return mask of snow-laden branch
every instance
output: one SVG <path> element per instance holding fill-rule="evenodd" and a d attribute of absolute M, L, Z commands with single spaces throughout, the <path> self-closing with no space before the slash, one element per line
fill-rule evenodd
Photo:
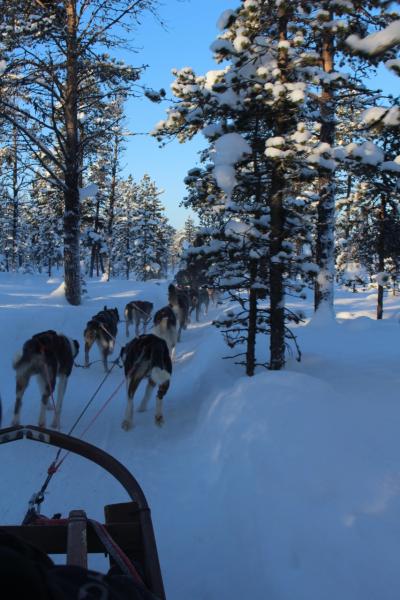
<path fill-rule="evenodd" d="M 351 35 L 346 39 L 346 43 L 354 50 L 366 54 L 373 56 L 380 54 L 400 43 L 400 20 L 394 21 L 383 30 L 373 33 L 364 38 L 361 38 L 357 35 Z"/>

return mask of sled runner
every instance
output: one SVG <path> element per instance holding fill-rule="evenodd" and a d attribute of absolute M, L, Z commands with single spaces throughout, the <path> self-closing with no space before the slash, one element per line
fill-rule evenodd
<path fill-rule="evenodd" d="M 24 439 L 44 443 L 83 456 L 109 472 L 124 488 L 132 501 L 104 506 L 105 523 L 101 524 L 88 518 L 83 510 L 72 510 L 67 519 L 47 518 L 41 515 L 31 506 L 23 525 L 4 526 L 0 525 L 1 531 L 14 535 L 38 548 L 47 554 L 66 554 L 66 564 L 87 568 L 87 553 L 100 553 L 109 555 L 111 571 L 115 568 L 120 572 L 130 576 L 160 600 L 166 600 L 150 512 L 144 493 L 133 475 L 117 460 L 97 447 L 73 437 L 51 430 L 28 425 L 0 429 L 0 444 Z"/>

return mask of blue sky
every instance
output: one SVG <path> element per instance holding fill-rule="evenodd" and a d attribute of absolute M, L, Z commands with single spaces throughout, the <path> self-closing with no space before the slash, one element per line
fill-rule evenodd
<path fill-rule="evenodd" d="M 164 87 L 168 94 L 173 80 L 171 69 L 177 67 L 192 66 L 199 75 L 215 67 L 209 47 L 218 33 L 216 22 L 221 13 L 228 8 L 235 8 L 239 3 L 234 1 L 224 0 L 167 0 L 158 12 L 167 25 L 166 31 L 149 15 L 145 16 L 135 38 L 135 45 L 141 48 L 137 55 L 130 55 L 125 57 L 126 62 L 134 65 L 145 64 L 149 65 L 140 82 L 156 89 Z M 188 170 L 196 165 L 199 149 L 206 144 L 202 137 L 184 144 L 174 141 L 161 149 L 155 139 L 144 135 L 138 135 L 130 138 L 127 144 L 127 151 L 124 157 L 125 173 L 131 173 L 136 181 L 146 173 L 165 191 L 161 199 L 166 207 L 167 216 L 174 227 L 181 228 L 189 213 L 178 204 L 186 194 L 183 180 Z M 127 126 L 131 131 L 144 133 L 150 131 L 158 121 L 164 118 L 166 105 L 152 103 L 145 98 L 137 98 L 129 101 L 127 107 Z"/>
<path fill-rule="evenodd" d="M 212 58 L 212 54 L 209 48 L 219 32 L 216 26 L 217 19 L 225 9 L 238 7 L 239 2 L 234 0 L 165 0 L 158 13 L 167 25 L 165 30 L 151 15 L 145 15 L 135 37 L 135 44 L 139 51 L 136 55 L 129 54 L 124 57 L 126 62 L 133 65 L 148 64 L 148 68 L 141 79 L 141 83 L 156 89 L 163 87 L 169 92 L 173 77 L 170 69 L 191 66 L 200 75 L 211 69 L 218 68 Z M 190 213 L 178 204 L 185 195 L 184 178 L 188 170 L 196 165 L 198 158 L 198 151 L 206 144 L 201 135 L 189 143 L 181 144 L 174 140 L 161 149 L 155 139 L 146 135 L 136 135 L 128 139 L 126 155 L 124 157 L 124 174 L 132 174 L 137 181 L 146 173 L 165 191 L 161 198 L 166 208 L 166 213 L 172 225 L 177 228 L 181 228 Z M 145 98 L 135 98 L 127 103 L 127 126 L 129 130 L 141 134 L 151 131 L 156 123 L 165 117 L 166 104 L 154 104 Z M 397 95 L 399 86 L 399 78 L 390 73 L 382 66 L 373 86 L 380 87 Z"/>

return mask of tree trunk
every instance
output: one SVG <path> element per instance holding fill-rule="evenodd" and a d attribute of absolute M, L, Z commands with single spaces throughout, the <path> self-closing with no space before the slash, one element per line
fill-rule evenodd
<path fill-rule="evenodd" d="M 246 362 L 246 373 L 249 377 L 254 375 L 256 357 L 255 359 L 256 336 L 257 330 L 257 290 L 252 288 L 251 285 L 255 282 L 257 274 L 257 263 L 253 260 L 250 266 L 250 278 L 251 280 L 249 294 L 249 306 L 248 329 L 247 339 Z"/>
<path fill-rule="evenodd" d="M 110 195 L 109 200 L 108 223 L 107 229 L 108 247 L 107 281 L 109 281 L 111 276 L 113 256 L 112 254 L 113 234 L 114 212 L 115 200 L 116 196 L 117 176 L 119 145 L 119 139 L 117 134 L 114 139 L 114 147 L 113 151 L 111 175 Z"/>
<path fill-rule="evenodd" d="M 283 191 L 285 181 L 280 172 L 279 166 L 273 172 L 271 191 L 270 220 L 270 251 L 271 255 L 270 270 L 270 370 L 280 370 L 285 364 L 284 297 L 283 267 L 279 259 L 274 260 L 282 250 L 282 244 L 284 232 L 284 224 Z"/>
<path fill-rule="evenodd" d="M 315 284 L 314 306 L 317 311 L 323 304 L 333 313 L 334 291 L 334 241 L 335 219 L 335 185 L 333 173 L 319 177 L 319 198 L 317 212 L 316 260 L 319 271 Z M 322 85 L 321 104 L 321 121 L 320 142 L 333 146 L 335 139 L 335 103 L 334 92 L 330 83 Z M 321 66 L 324 72 L 331 74 L 334 64 L 333 34 L 326 28 L 322 38 Z"/>
<path fill-rule="evenodd" d="M 15 271 L 16 267 L 18 247 L 18 230 L 19 208 L 18 178 L 18 157 L 17 134 L 17 130 L 15 126 L 13 128 L 13 175 L 12 180 L 13 206 L 12 229 L 12 245 L 11 260 L 12 270 Z"/>
<path fill-rule="evenodd" d="M 284 236 L 284 226 L 285 218 L 284 214 L 283 195 L 286 184 L 285 177 L 281 166 L 277 162 L 272 172 L 271 183 L 270 220 L 270 270 L 269 274 L 270 280 L 270 370 L 279 370 L 285 365 L 285 332 L 283 268 L 279 257 L 282 250 L 282 243 Z M 285 41 L 287 37 L 287 29 L 288 17 L 287 10 L 285 6 L 279 9 L 279 17 L 278 21 L 280 41 Z M 288 126 L 285 114 L 281 113 L 276 120 L 275 136 L 282 136 L 286 134 Z M 287 56 L 285 51 L 281 48 L 278 53 L 278 64 L 283 82 L 286 78 Z"/>
<path fill-rule="evenodd" d="M 93 243 L 91 249 L 91 253 L 89 271 L 89 277 L 92 278 L 93 278 L 94 269 L 96 254 L 96 243 Z"/>
<path fill-rule="evenodd" d="M 100 249 L 99 246 L 99 242 L 96 240 L 92 245 L 91 253 L 90 270 L 90 277 L 93 278 L 94 266 L 96 262 L 97 268 L 97 278 L 99 275 L 99 262 L 98 257 Z M 100 227 L 100 199 L 99 194 L 96 194 L 96 208 L 94 226 L 94 232 L 98 234 Z"/>
<path fill-rule="evenodd" d="M 386 219 L 386 197 L 382 194 L 381 201 L 381 207 L 379 213 L 379 226 L 378 249 L 377 247 L 378 255 L 378 269 L 380 273 L 384 272 L 385 264 L 385 241 Z M 384 287 L 378 284 L 377 311 L 377 319 L 379 320 L 383 318 L 383 309 Z"/>
<path fill-rule="evenodd" d="M 64 226 L 64 261 L 65 293 L 67 301 L 73 305 L 79 305 L 81 301 L 80 254 L 80 208 L 79 185 L 79 157 L 78 134 L 78 121 L 77 117 L 78 105 L 77 54 L 77 29 L 76 0 L 66 0 L 65 4 L 67 20 L 67 70 L 64 111 L 66 130 L 65 157 Z"/>

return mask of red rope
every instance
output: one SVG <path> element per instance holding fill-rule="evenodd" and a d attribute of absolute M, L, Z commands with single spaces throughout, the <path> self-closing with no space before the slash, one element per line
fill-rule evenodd
<path fill-rule="evenodd" d="M 127 572 L 138 583 L 145 587 L 143 580 L 132 562 L 129 558 L 112 537 L 104 525 L 90 518 L 89 521 L 92 525 L 100 539 L 105 546 L 111 556 L 112 556 L 123 572 Z"/>
<path fill-rule="evenodd" d="M 126 380 L 122 380 L 122 381 L 106 401 L 103 405 L 97 412 L 87 426 L 81 433 L 79 437 L 83 437 L 87 432 L 106 407 L 111 401 L 122 386 Z M 50 465 L 48 473 L 50 474 L 50 468 L 52 474 L 55 473 L 64 461 L 66 457 L 70 454 L 69 450 L 60 460 L 58 463 L 54 462 Z"/>

